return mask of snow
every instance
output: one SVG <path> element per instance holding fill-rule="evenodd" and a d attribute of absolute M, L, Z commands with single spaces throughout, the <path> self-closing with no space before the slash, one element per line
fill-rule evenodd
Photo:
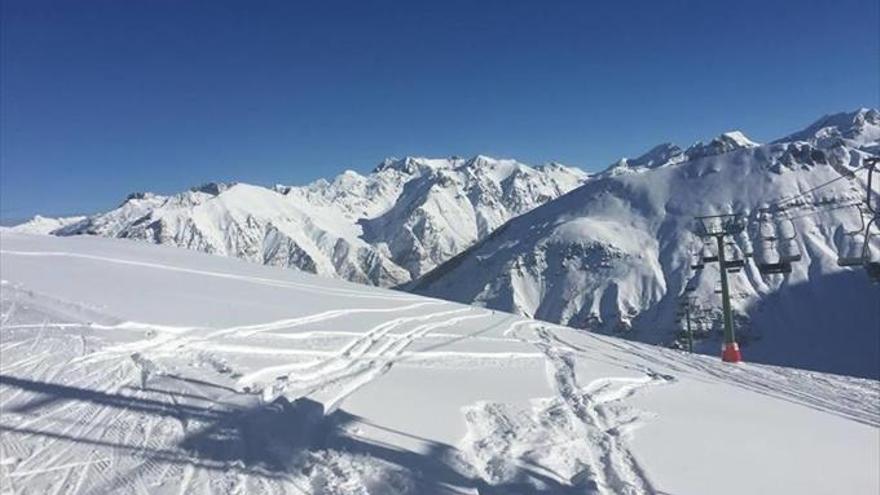
<path fill-rule="evenodd" d="M 277 185 L 271 188 L 239 183 L 208 183 L 169 197 L 135 192 L 117 209 L 78 219 L 37 219 L 11 229 L 20 232 L 72 235 L 86 234 L 133 239 L 177 246 L 220 255 L 236 257 L 263 264 L 295 268 L 312 273 L 373 285 L 395 286 L 423 274 L 484 237 L 511 218 L 559 196 L 580 185 L 588 176 L 578 169 L 555 164 L 534 168 L 512 160 L 478 156 L 467 160 L 458 158 L 438 159 L 408 157 L 401 160 L 388 159 L 367 177 L 348 169 L 331 181 L 322 179 L 302 187 Z"/>
<path fill-rule="evenodd" d="M 843 112 L 824 116 L 806 128 L 781 139 L 776 142 L 788 142 L 801 141 L 814 142 L 826 146 L 832 146 L 836 143 L 841 142 L 853 147 L 862 148 L 876 148 L 876 144 L 880 139 L 880 112 L 876 109 L 861 108 L 853 112 Z"/>
<path fill-rule="evenodd" d="M 78 223 L 86 218 L 85 216 L 60 217 L 54 218 L 44 217 L 40 215 L 36 215 L 30 220 L 12 228 L 17 232 L 32 234 L 47 234 L 72 224 Z"/>
<path fill-rule="evenodd" d="M 731 276 L 737 331 L 747 360 L 871 378 L 880 378 L 880 307 L 876 303 L 880 287 L 871 284 L 863 269 L 838 267 L 836 258 L 852 248 L 843 234 L 860 226 L 859 205 L 864 201 L 867 175 L 862 167 L 868 148 L 880 145 L 880 113 L 864 110 L 821 120 L 793 141 L 757 145 L 739 132 L 726 133 L 707 144 L 696 144 L 684 152 L 670 144 L 660 145 L 636 160 L 623 160 L 571 192 L 515 218 L 467 250 L 407 286 L 415 292 L 652 343 L 679 345 L 684 324 L 676 315 L 685 286 L 691 281 L 695 289 L 699 352 L 717 355 L 721 337 L 717 265 L 696 273 L 690 268 L 694 250 L 702 247 L 695 232 L 694 217 L 732 211 L 743 212 L 751 230 L 738 241 L 760 247 L 761 238 L 753 232 L 759 207 L 775 204 L 777 227 L 797 232 L 796 247 L 803 257 L 788 275 L 762 275 L 751 258 L 741 272 Z M 873 235 L 871 254 L 880 257 L 880 236 Z M 826 139 L 828 133 L 846 137 L 833 141 Z"/>
<path fill-rule="evenodd" d="M 730 131 L 722 134 L 721 138 L 722 138 L 734 144 L 738 148 L 751 148 L 759 146 L 759 143 L 753 141 L 748 138 L 743 132 L 737 130 L 735 131 Z"/>
<path fill-rule="evenodd" d="M 522 493 L 798 493 L 876 494 L 880 488 L 880 385 L 879 381 L 753 364 L 727 365 L 712 358 L 584 332 L 490 310 L 164 246 L 95 237 L 49 237 L 2 231 L 0 235 L 0 324 L 0 481 L 6 491 L 40 493 L 151 493 L 214 492 L 347 494 Z"/>

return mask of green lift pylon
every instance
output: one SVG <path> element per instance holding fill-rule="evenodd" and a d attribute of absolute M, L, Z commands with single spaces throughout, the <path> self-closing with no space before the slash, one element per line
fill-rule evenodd
<path fill-rule="evenodd" d="M 717 246 L 717 256 L 711 256 L 703 259 L 704 262 L 718 262 L 721 282 L 721 290 L 724 331 L 724 342 L 722 348 L 722 361 L 737 363 L 743 359 L 735 337 L 730 300 L 730 293 L 728 279 L 728 270 L 742 268 L 745 259 L 727 259 L 725 249 L 727 244 L 726 238 L 735 236 L 743 232 L 745 228 L 745 222 L 742 214 L 727 214 L 696 217 L 698 226 L 697 233 L 705 241 L 713 238 Z"/>

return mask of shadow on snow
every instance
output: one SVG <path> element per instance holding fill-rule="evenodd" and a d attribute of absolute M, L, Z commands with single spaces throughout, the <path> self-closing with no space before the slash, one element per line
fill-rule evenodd
<path fill-rule="evenodd" d="M 0 422 L 0 433 L 28 435 L 117 450 L 128 455 L 154 461 L 214 471 L 232 472 L 295 483 L 295 474 L 305 470 L 310 453 L 331 452 L 366 457 L 380 462 L 392 469 L 404 470 L 412 480 L 414 493 L 456 493 L 470 489 L 482 494 L 551 493 L 583 493 L 585 487 L 560 483 L 540 466 L 520 466 L 509 484 L 490 485 L 475 475 L 453 446 L 417 438 L 427 448 L 419 453 L 376 440 L 359 437 L 348 432 L 359 424 L 401 435 L 412 435 L 379 426 L 339 409 L 326 416 L 322 404 L 305 397 L 291 402 L 282 396 L 269 403 L 259 403 L 250 396 L 238 395 L 249 400 L 250 405 L 238 406 L 155 388 L 132 389 L 127 393 L 98 391 L 0 374 L 0 385 L 32 393 L 29 402 L 5 408 L 6 412 L 35 415 L 44 414 L 46 405 L 59 402 L 89 403 L 103 407 L 130 411 L 141 416 L 177 419 L 184 427 L 184 435 L 172 446 L 158 448 L 89 436 L 79 436 L 64 431 L 11 426 Z M 122 480 L 138 475 L 136 468 L 93 490 L 96 492 L 112 492 L 121 489 Z M 194 404 L 194 398 L 204 400 L 205 404 Z"/>

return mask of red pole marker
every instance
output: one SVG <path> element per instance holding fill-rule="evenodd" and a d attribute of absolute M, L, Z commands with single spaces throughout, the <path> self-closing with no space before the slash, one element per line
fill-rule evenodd
<path fill-rule="evenodd" d="M 733 342 L 734 343 L 725 343 L 722 349 L 722 360 L 725 362 L 738 363 L 742 361 L 742 356 L 739 348 L 737 343 Z"/>

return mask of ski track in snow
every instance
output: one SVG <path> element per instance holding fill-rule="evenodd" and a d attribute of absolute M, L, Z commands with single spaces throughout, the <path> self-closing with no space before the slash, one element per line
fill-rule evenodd
<path fill-rule="evenodd" d="M 726 367 L 713 360 L 666 349 L 651 350 L 622 340 L 587 334 L 598 346 L 570 342 L 559 329 L 531 320 L 516 320 L 496 336 L 455 333 L 457 325 L 492 316 L 492 311 L 417 298 L 395 297 L 402 305 L 383 308 L 338 308 L 285 319 L 220 328 L 163 325 L 134 321 L 115 322 L 107 315 L 102 323 L 66 320 L 58 309 L 82 309 L 88 321 L 97 311 L 3 283 L 0 379 L 0 476 L 10 493 L 303 493 L 328 494 L 373 493 L 419 493 L 420 465 L 402 465 L 343 449 L 317 448 L 294 454 L 264 449 L 286 463 L 283 471 L 249 461 L 248 416 L 256 403 L 261 409 L 305 397 L 320 402 L 326 418 L 335 415 L 349 397 L 383 377 L 402 361 L 434 360 L 447 363 L 455 359 L 541 359 L 554 396 L 531 398 L 531 412 L 504 403 L 478 402 L 462 409 L 468 433 L 451 453 L 464 484 L 462 492 L 484 495 L 537 493 L 650 494 L 659 490 L 629 446 L 635 430 L 650 421 L 651 413 L 626 405 L 627 399 L 650 388 L 677 380 L 652 368 L 704 376 L 875 426 L 880 425 L 880 411 L 871 405 L 872 394 L 861 382 L 827 378 L 820 374 L 763 366 Z M 441 338 L 449 340 L 474 339 L 489 344 L 527 344 L 528 350 L 410 350 L 420 339 Z M 615 363 L 626 376 L 579 376 L 579 365 L 595 360 L 620 360 L 609 349 L 633 359 Z M 338 332 L 313 330 L 308 326 L 351 317 L 355 321 Z M 113 263 L 126 263 L 206 274 L 202 271 L 101 257 L 80 256 Z M 272 425 L 256 430 L 258 441 L 272 441 Z M 371 327 L 356 319 L 361 315 L 381 316 Z M 262 283 L 268 279 L 234 276 L 241 281 Z M 334 347 L 310 348 L 315 342 L 330 342 Z M 250 364 L 239 373 L 237 358 Z M 348 297 L 347 290 L 332 295 Z"/>
<path fill-rule="evenodd" d="M 381 474 L 389 467 L 368 459 L 352 460 L 340 454 L 330 456 L 328 466 L 312 482 L 291 475 L 250 471 L 246 466 L 207 463 L 168 443 L 198 431 L 208 419 L 225 415 L 223 398 L 207 392 L 221 385 L 175 382 L 184 388 L 171 393 L 152 391 L 154 380 L 167 380 L 175 369 L 162 366 L 167 359 L 185 357 L 188 351 L 217 353 L 262 351 L 276 356 L 292 349 L 212 343 L 210 338 L 246 340 L 254 334 L 309 324 L 360 312 L 387 313 L 413 311 L 445 303 L 429 301 L 392 308 L 332 311 L 292 319 L 220 329 L 171 326 L 129 321 L 111 325 L 68 321 L 15 321 L 14 307 L 3 308 L 4 331 L 11 331 L 24 340 L 0 342 L 4 355 L 0 396 L 5 418 L 0 424 L 3 463 L 0 474 L 13 487 L 20 484 L 44 493 L 176 493 L 213 492 L 226 485 L 233 492 L 286 493 L 291 492 L 341 494 L 363 489 L 364 466 Z M 448 306 L 437 311 L 391 318 L 354 337 L 347 344 L 315 361 L 257 369 L 237 381 L 244 383 L 267 379 L 271 393 L 264 392 L 267 402 L 282 394 L 292 399 L 309 394 L 324 394 L 327 415 L 337 408 L 350 394 L 389 371 L 397 360 L 426 358 L 418 352 L 405 352 L 410 345 L 435 330 L 452 327 L 461 322 L 487 317 L 492 312 L 475 308 Z M 93 349 L 98 342 L 114 335 L 114 330 L 149 334 L 145 339 Z M 476 355 L 487 358 L 491 353 L 436 351 L 427 353 L 438 359 Z M 20 288 L 4 289 L 4 298 L 29 293 L 29 304 L 58 302 L 41 299 Z M 44 395 L 26 383 L 32 381 L 70 388 Z M 138 378 L 142 365 L 150 368 L 143 390 Z M 81 395 L 57 400 L 52 393 Z M 28 377 L 23 386 L 12 376 Z M 94 452 L 83 457 L 83 447 Z M 27 355 L 38 348 L 41 355 Z M 227 395 L 242 395 L 230 389 Z M 287 380 L 278 380 L 286 372 Z"/>
<path fill-rule="evenodd" d="M 219 344 L 215 344 L 210 341 L 223 337 L 246 338 L 259 333 L 294 328 L 301 326 L 360 313 L 384 313 L 399 312 L 442 303 L 432 301 L 390 308 L 341 309 L 327 311 L 302 317 L 283 319 L 264 323 L 235 326 L 219 329 L 191 327 L 177 327 L 140 322 L 125 322 L 115 325 L 90 324 L 92 328 L 107 330 L 123 329 L 132 330 L 143 330 L 163 334 L 158 336 L 150 336 L 143 340 L 111 347 L 87 356 L 77 358 L 74 362 L 106 359 L 135 352 L 176 352 L 185 347 L 200 348 L 204 350 L 217 350 L 227 352 L 261 352 L 261 348 Z M 304 355 L 321 355 L 326 353 L 319 351 L 293 349 L 286 352 Z M 266 349 L 271 354 L 286 353 L 277 349 Z M 210 331 L 205 335 L 191 335 L 198 331 Z"/>
<path fill-rule="evenodd" d="M 434 329 L 452 326 L 464 320 L 484 317 L 492 314 L 487 311 L 474 315 L 452 316 L 473 311 L 469 307 L 410 317 L 401 317 L 380 324 L 367 331 L 364 335 L 353 340 L 336 354 L 304 368 L 294 364 L 294 372 L 275 380 L 279 383 L 263 396 L 265 400 L 270 400 L 280 394 L 288 395 L 292 391 L 297 391 L 295 396 L 307 396 L 341 383 L 340 390 L 325 402 L 325 409 L 328 413 L 334 411 L 344 399 L 361 387 L 390 370 L 396 360 L 401 358 L 405 349 L 416 340 L 426 336 Z M 409 323 L 425 321 L 444 316 L 451 316 L 437 322 L 421 324 L 403 334 L 391 334 L 392 331 Z M 266 376 L 266 370 L 261 370 L 241 379 L 252 379 L 256 376 Z M 269 371 L 279 371 L 276 366 Z"/>
<path fill-rule="evenodd" d="M 575 354 L 582 354 L 583 348 L 564 342 L 551 328 L 534 321 L 517 321 L 504 332 L 538 348 L 545 359 L 548 377 L 557 395 L 544 399 L 533 399 L 533 412 L 522 412 L 499 403 L 479 403 L 464 410 L 469 430 L 463 447 L 475 468 L 492 484 L 520 493 L 579 493 L 640 495 L 656 493 L 655 487 L 627 445 L 627 437 L 644 422 L 645 414 L 620 403 L 644 388 L 674 382 L 676 378 L 645 368 L 637 369 L 644 375 L 640 377 L 599 377 L 581 386 L 575 368 Z M 533 473 L 530 479 L 517 479 L 523 469 Z M 520 330 L 530 330 L 536 338 L 530 339 L 520 335 Z"/>
<path fill-rule="evenodd" d="M 30 251 L 0 250 L 0 254 L 33 257 L 67 257 L 157 269 L 219 278 L 240 281 L 325 295 L 369 299 L 375 299 L 395 301 L 424 301 L 423 297 L 408 295 L 403 293 L 397 294 L 378 294 L 350 289 L 334 288 L 261 277 L 240 275 L 214 271 L 186 268 L 158 263 L 146 262 L 77 253 L 54 251 Z"/>
<path fill-rule="evenodd" d="M 602 340 L 606 344 L 648 362 L 653 362 L 681 373 L 692 373 L 696 371 L 723 382 L 731 382 L 741 387 L 764 395 L 789 401 L 824 412 L 836 415 L 871 426 L 880 427 L 880 407 L 876 400 L 880 385 L 875 381 L 869 388 L 864 385 L 871 380 L 835 375 L 833 380 L 826 374 L 804 370 L 766 365 L 757 366 L 744 362 L 732 367 L 712 357 L 697 354 L 689 355 L 671 349 L 657 348 L 653 356 L 642 347 L 623 340 L 612 339 L 594 334 L 587 334 L 590 338 Z"/>
<path fill-rule="evenodd" d="M 593 463 L 596 483 L 601 493 L 640 494 L 655 493 L 655 489 L 639 463 L 627 447 L 620 430 L 626 425 L 620 422 L 620 415 L 606 406 L 630 396 L 643 387 L 671 382 L 674 378 L 647 370 L 643 378 L 607 377 L 595 379 L 583 387 L 579 386 L 575 370 L 575 363 L 570 352 L 571 348 L 561 348 L 555 345 L 561 342 L 552 331 L 540 325 L 536 330 L 541 343 L 535 344 L 545 353 L 552 368 L 557 393 L 574 414 L 586 426 L 590 440 L 590 451 Z"/>

